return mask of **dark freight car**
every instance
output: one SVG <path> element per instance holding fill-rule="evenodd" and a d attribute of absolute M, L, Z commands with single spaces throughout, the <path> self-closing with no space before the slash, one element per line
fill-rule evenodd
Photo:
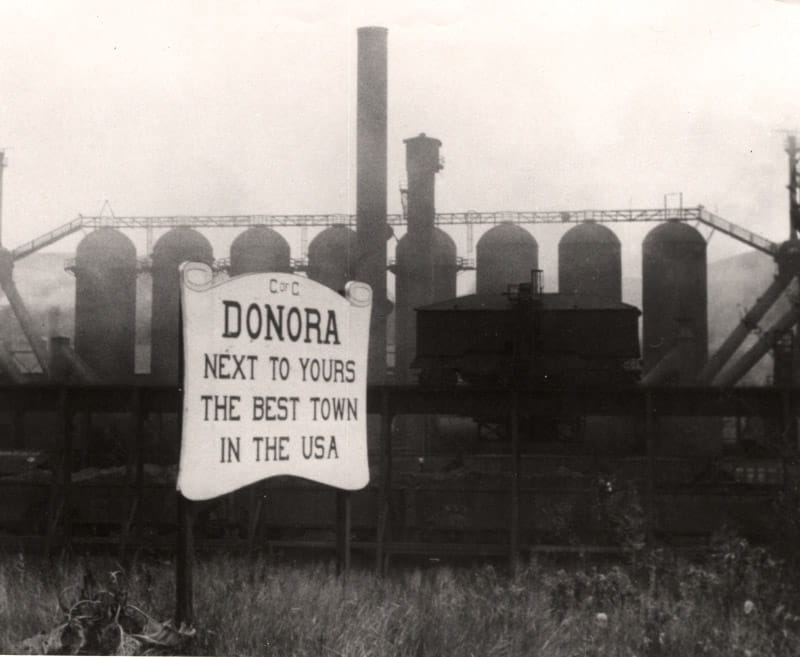
<path fill-rule="evenodd" d="M 640 372 L 638 328 L 639 310 L 631 305 L 598 297 L 547 293 L 532 293 L 530 285 L 513 286 L 505 294 L 478 294 L 455 298 L 417 309 L 417 357 L 412 366 L 420 371 L 420 383 L 464 383 L 495 385 L 499 384 L 572 386 L 577 385 L 622 385 L 636 383 Z"/>

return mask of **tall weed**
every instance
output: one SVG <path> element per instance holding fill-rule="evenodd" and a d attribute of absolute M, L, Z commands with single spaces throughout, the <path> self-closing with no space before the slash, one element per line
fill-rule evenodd
<path fill-rule="evenodd" d="M 649 552 L 634 565 L 541 563 L 534 560 L 511 575 L 490 565 L 462 569 L 451 566 L 397 570 L 381 580 L 368 571 L 353 570 L 346 579 L 337 576 L 333 563 L 298 565 L 257 557 L 218 556 L 199 560 L 194 571 L 195 635 L 188 648 L 193 654 L 258 655 L 303 657 L 325 655 L 409 657 L 483 656 L 672 655 L 800 655 L 800 622 L 797 579 L 789 566 L 762 550 L 730 536 L 719 541 L 713 554 L 702 561 L 686 561 L 664 552 Z M 86 586 L 82 564 L 31 563 L 22 556 L 8 555 L 0 559 L 0 590 L 13 591 L 13 604 L 0 598 L 0 653 L 19 652 L 22 640 L 64 624 L 69 593 Z M 118 624 L 130 637 L 141 633 L 119 621 L 134 606 L 152 619 L 169 618 L 174 602 L 173 565 L 159 561 L 139 562 L 122 574 L 114 563 L 92 561 L 90 571 L 97 574 L 94 599 L 106 599 L 106 607 L 89 606 L 79 615 L 107 620 L 106 611 L 119 611 Z M 153 652 L 163 648 L 140 641 L 115 643 L 117 653 Z M 112 590 L 107 579 L 115 572 L 119 587 Z M 104 646 L 96 637 L 82 646 Z"/>

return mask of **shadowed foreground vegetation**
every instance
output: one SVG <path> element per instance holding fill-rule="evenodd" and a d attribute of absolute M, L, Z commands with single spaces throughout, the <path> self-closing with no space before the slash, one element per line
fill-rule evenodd
<path fill-rule="evenodd" d="M 199 561 L 195 571 L 195 635 L 169 647 L 140 639 L 170 629 L 159 623 L 174 613 L 173 569 L 170 563 L 138 561 L 125 574 L 112 562 L 97 558 L 50 563 L 13 555 L 0 556 L 0 653 L 17 653 L 38 649 L 116 654 L 180 652 L 205 655 L 317 656 L 322 655 L 451 656 L 706 655 L 732 656 L 799 655 L 800 645 L 800 597 L 793 567 L 740 540 L 729 540 L 701 562 L 688 562 L 657 551 L 624 565 L 529 562 L 511 577 L 488 565 L 465 570 L 448 567 L 398 570 L 382 581 L 369 572 L 353 571 L 346 582 L 336 576 L 332 565 L 295 565 L 271 562 L 262 557 L 213 557 Z M 53 628 L 58 628 L 64 644 L 54 649 Z M 41 644 L 42 632 L 51 634 L 51 643 Z"/>

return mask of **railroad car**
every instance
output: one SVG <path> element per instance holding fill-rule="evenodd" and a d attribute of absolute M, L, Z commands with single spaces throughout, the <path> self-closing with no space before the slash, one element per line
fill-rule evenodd
<path fill-rule="evenodd" d="M 640 355 L 638 331 L 639 310 L 631 305 L 598 296 L 542 293 L 536 283 L 510 285 L 506 293 L 475 294 L 455 298 L 417 308 L 417 356 L 411 366 L 419 371 L 419 382 L 425 384 L 525 385 L 534 386 L 635 385 L 640 376 Z"/>

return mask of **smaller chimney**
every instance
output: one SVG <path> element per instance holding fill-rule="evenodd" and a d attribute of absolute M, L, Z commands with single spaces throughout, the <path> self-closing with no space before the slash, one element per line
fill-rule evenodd
<path fill-rule="evenodd" d="M 429 238 L 433 232 L 435 217 L 435 174 L 442 169 L 439 151 L 442 142 L 437 139 L 427 137 L 424 132 L 415 137 L 404 140 L 406 147 L 406 164 L 408 181 L 407 198 L 408 209 L 407 214 L 408 230 L 410 234 L 419 234 L 424 238 Z"/>

